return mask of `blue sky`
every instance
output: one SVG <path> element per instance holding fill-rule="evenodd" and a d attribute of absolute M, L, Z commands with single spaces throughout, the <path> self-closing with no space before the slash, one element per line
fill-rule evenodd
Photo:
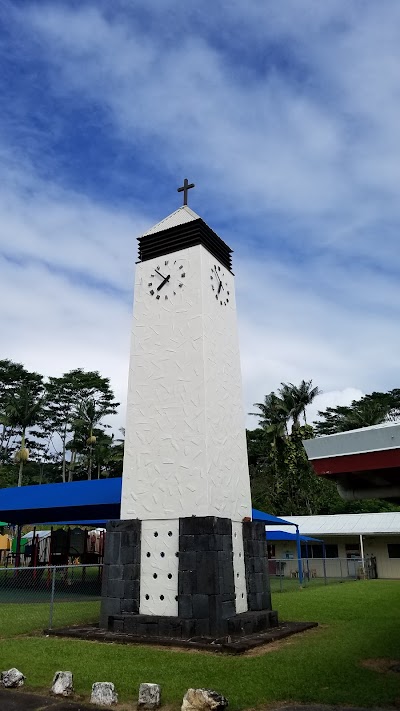
<path fill-rule="evenodd" d="M 282 382 L 311 379 L 323 390 L 314 409 L 347 402 L 367 391 L 399 387 L 400 311 L 399 189 L 400 181 L 400 5 L 394 0 L 379 3 L 341 0 L 263 0 L 184 3 L 175 0 L 18 2 L 1 1 L 0 6 L 1 111 L 0 116 L 0 357 L 10 357 L 46 374 L 57 374 L 74 367 L 97 369 L 110 377 L 119 399 L 125 401 L 136 237 L 182 204 L 176 190 L 185 176 L 197 184 L 188 202 L 234 249 L 245 405 L 246 411 Z"/>

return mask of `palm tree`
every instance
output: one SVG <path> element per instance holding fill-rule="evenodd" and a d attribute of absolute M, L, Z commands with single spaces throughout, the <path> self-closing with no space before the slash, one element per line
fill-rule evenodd
<path fill-rule="evenodd" d="M 250 415 L 255 416 L 259 418 L 259 426 L 265 429 L 269 427 L 276 427 L 278 430 L 285 429 L 285 425 L 287 418 L 287 412 L 284 401 L 273 392 L 272 392 L 265 396 L 263 403 L 254 403 L 254 407 L 259 408 L 260 412 L 251 412 Z"/>
<path fill-rule="evenodd" d="M 305 424 L 306 422 L 306 407 L 311 404 L 316 396 L 321 393 L 318 387 L 312 387 L 312 380 L 308 381 L 302 380 L 298 387 L 291 383 L 281 383 L 281 387 L 278 392 L 283 402 L 289 416 L 293 423 L 292 429 L 298 429 L 300 425 L 300 416 L 303 415 Z"/>
<path fill-rule="evenodd" d="M 100 401 L 96 402 L 94 398 L 89 398 L 82 402 L 79 409 L 78 416 L 75 422 L 75 428 L 85 428 L 87 436 L 86 443 L 89 447 L 88 470 L 88 479 L 91 480 L 92 476 L 93 452 L 93 446 L 96 442 L 96 437 L 94 434 L 94 430 L 97 425 L 99 425 L 104 416 L 110 413 L 110 409 L 108 403 L 104 403 Z"/>
<path fill-rule="evenodd" d="M 26 431 L 31 427 L 37 424 L 43 404 L 43 398 L 38 396 L 38 390 L 31 385 L 25 384 L 19 390 L 13 394 L 8 403 L 6 409 L 9 422 L 11 426 L 20 430 L 21 434 L 20 448 L 15 455 L 15 461 L 19 463 L 18 484 L 19 488 L 22 484 L 22 479 L 24 463 L 28 460 L 29 455 L 29 451 L 26 447 Z"/>

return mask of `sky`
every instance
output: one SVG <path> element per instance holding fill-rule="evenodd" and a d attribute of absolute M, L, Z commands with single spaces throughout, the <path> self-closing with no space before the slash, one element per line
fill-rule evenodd
<path fill-rule="evenodd" d="M 0 358 L 10 358 L 46 375 L 57 375 L 79 366 L 109 376 L 120 405 L 120 425 L 124 424 L 137 237 L 182 204 L 176 189 L 186 177 L 197 185 L 189 194 L 189 205 L 232 247 L 236 281 L 245 413 L 283 382 L 311 381 L 323 391 L 309 411 L 308 420 L 315 418 L 318 409 L 348 403 L 368 392 L 399 387 L 400 252 L 398 235 L 400 220 L 400 4 L 395 0 L 323 0 L 231 0 L 188 2 L 173 0 L 51 0 L 0 1 Z M 247 426 L 255 427 L 258 418 L 247 416 Z"/>

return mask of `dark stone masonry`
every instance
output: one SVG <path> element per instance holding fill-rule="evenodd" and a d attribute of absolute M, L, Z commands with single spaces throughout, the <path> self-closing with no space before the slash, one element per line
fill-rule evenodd
<path fill-rule="evenodd" d="M 100 627 L 112 632 L 141 637 L 169 637 L 181 639 L 239 636 L 246 636 L 262 632 L 278 624 L 277 613 L 271 610 L 267 550 L 264 525 L 260 523 L 243 522 L 243 539 L 248 611 L 236 615 L 232 538 L 232 521 L 224 518 L 194 516 L 180 519 L 179 530 L 178 617 L 139 615 L 140 588 L 140 558 L 141 522 L 137 520 L 108 522 L 103 579 Z"/>

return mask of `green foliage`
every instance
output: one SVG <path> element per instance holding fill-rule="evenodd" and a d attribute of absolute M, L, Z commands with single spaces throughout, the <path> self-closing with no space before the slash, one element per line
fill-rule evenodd
<path fill-rule="evenodd" d="M 314 436 L 313 429 L 309 426 L 300 424 L 301 415 L 305 419 L 305 410 L 319 392 L 318 388 L 312 386 L 312 381 L 303 381 L 298 386 L 282 383 L 277 395 L 273 392 L 266 396 L 263 403 L 254 403 L 260 413 L 251 413 L 259 418 L 260 429 L 247 432 L 249 466 L 253 506 L 277 515 L 309 515 L 321 513 L 329 507 L 331 502 L 339 497 L 335 486 L 316 477 L 305 452 L 302 441 Z M 289 434 L 289 423 L 291 423 L 291 433 Z"/>
<path fill-rule="evenodd" d="M 384 421 L 400 419 L 400 388 L 386 393 L 372 393 L 346 407 L 327 408 L 326 412 L 319 412 L 320 420 L 311 427 L 305 424 L 301 426 L 301 416 L 306 421 L 306 409 L 320 391 L 312 385 L 312 381 L 303 381 L 298 385 L 281 383 L 278 394 L 271 392 L 264 398 L 264 402 L 254 404 L 260 412 L 251 414 L 258 417 L 260 428 L 247 432 L 249 466 L 253 506 L 279 516 L 374 512 L 398 510 L 397 506 L 389 502 L 377 500 L 346 502 L 339 495 L 335 484 L 322 477 L 316 476 L 308 460 L 302 441 L 317 435 L 330 434 L 360 427 L 378 424 Z"/>
<path fill-rule="evenodd" d="M 400 389 L 395 389 L 386 393 L 376 392 L 366 395 L 359 400 L 353 402 L 348 406 L 329 407 L 324 411 L 318 411 L 319 420 L 314 425 L 316 435 L 326 435 L 379 424 L 389 421 L 395 421 L 400 419 Z"/>
<path fill-rule="evenodd" d="M 399 695 L 398 674 L 380 672 L 363 664 L 364 660 L 385 659 L 398 660 L 398 640 L 400 632 L 400 607 L 398 603 L 398 581 L 370 580 L 294 591 L 273 595 L 273 609 L 277 609 L 281 620 L 315 620 L 320 624 L 318 628 L 273 645 L 265 654 L 234 656 L 156 648 L 146 645 L 108 644 L 44 636 L 41 632 L 46 625 L 48 605 L 2 604 L 0 611 L 0 637 L 6 637 L 0 647 L 0 663 L 5 670 L 12 664 L 23 671 L 28 667 L 25 691 L 48 689 L 56 669 L 70 669 L 73 673 L 76 692 L 88 700 L 94 679 L 111 679 L 115 685 L 122 703 L 132 703 L 133 696 L 143 679 L 153 679 L 161 684 L 165 708 L 180 709 L 184 692 L 191 687 L 206 687 L 215 689 L 228 697 L 230 710 L 277 707 L 281 703 L 328 704 L 371 708 L 396 706 Z M 94 621 L 98 613 L 98 603 L 68 603 L 55 604 L 55 624 L 62 626 Z"/>
<path fill-rule="evenodd" d="M 109 379 L 101 376 L 98 372 L 76 369 L 57 377 L 51 377 L 45 382 L 40 374 L 28 372 L 24 367 L 9 360 L 1 360 L 0 365 L 0 486 L 13 486 L 22 483 L 22 473 L 26 484 L 64 481 L 91 477 L 95 458 L 98 476 L 109 476 L 112 467 L 112 475 L 121 475 L 122 461 L 120 454 L 121 444 L 114 445 L 113 438 L 105 435 L 104 429 L 111 425 L 104 423 L 104 418 L 115 413 L 118 406 L 111 389 Z M 100 440 L 97 453 L 93 438 Z M 15 463 L 15 451 L 19 460 Z M 30 451 L 26 461 L 26 450 Z M 23 449 L 23 457 L 19 454 Z"/>

